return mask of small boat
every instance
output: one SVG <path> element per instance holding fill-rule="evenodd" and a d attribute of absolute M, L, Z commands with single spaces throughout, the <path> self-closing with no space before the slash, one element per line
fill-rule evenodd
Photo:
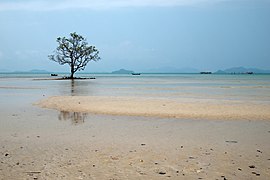
<path fill-rule="evenodd" d="M 141 75 L 141 73 L 132 73 L 132 75 Z"/>
<path fill-rule="evenodd" d="M 58 74 L 51 74 L 51 76 L 58 76 Z"/>
<path fill-rule="evenodd" d="M 212 72 L 211 72 L 205 71 L 207 72 L 200 72 L 200 74 L 212 74 Z"/>
<path fill-rule="evenodd" d="M 252 72 L 246 72 L 246 74 L 255 74 Z"/>

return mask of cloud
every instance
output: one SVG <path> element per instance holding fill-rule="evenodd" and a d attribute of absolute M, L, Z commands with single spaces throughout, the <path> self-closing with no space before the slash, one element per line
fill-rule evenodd
<path fill-rule="evenodd" d="M 0 11 L 22 10 L 33 11 L 52 11 L 56 10 L 77 9 L 89 9 L 100 10 L 116 8 L 133 7 L 166 7 L 183 6 L 187 6 L 191 5 L 215 3 L 229 0 L 76 0 L 78 1 L 70 0 L 27 0 L 7 1 L 0 1 Z"/>

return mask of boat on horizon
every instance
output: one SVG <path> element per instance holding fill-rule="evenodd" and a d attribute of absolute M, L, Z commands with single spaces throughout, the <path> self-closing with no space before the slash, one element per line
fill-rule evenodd
<path fill-rule="evenodd" d="M 132 73 L 132 75 L 141 75 L 141 73 Z"/>
<path fill-rule="evenodd" d="M 205 72 L 200 72 L 200 74 L 212 74 L 212 72 L 208 71 L 203 71 Z"/>

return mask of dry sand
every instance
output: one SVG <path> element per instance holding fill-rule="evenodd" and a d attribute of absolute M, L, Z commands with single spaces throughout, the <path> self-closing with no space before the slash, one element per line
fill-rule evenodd
<path fill-rule="evenodd" d="M 227 101 L 223 100 L 215 100 L 215 101 L 199 99 L 177 99 L 173 100 L 165 99 L 134 97 L 107 97 L 101 96 L 97 97 L 91 96 L 54 96 L 56 97 L 51 97 L 40 102 L 36 105 L 46 108 L 56 109 L 60 111 L 81 112 L 115 115 L 153 116 L 154 117 L 176 118 L 195 119 L 212 119 L 216 120 L 220 119 L 233 120 L 270 120 L 270 104 L 266 103 L 235 101 L 231 100 Z"/>

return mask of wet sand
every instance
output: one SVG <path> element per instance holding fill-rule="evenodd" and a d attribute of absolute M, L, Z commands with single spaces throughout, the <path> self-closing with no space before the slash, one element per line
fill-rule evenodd
<path fill-rule="evenodd" d="M 8 83 L 0 91 L 0 109 L 1 113 L 0 122 L 0 179 L 125 179 L 218 179 L 222 180 L 227 179 L 258 179 L 267 180 L 270 176 L 270 126 L 268 106 L 268 101 L 263 102 L 255 101 L 248 104 L 237 101 L 226 101 L 196 100 L 196 103 L 187 99 L 179 99 L 174 101 L 158 98 L 154 99 L 142 97 L 74 96 L 55 96 L 55 86 L 30 81 L 32 89 L 22 88 L 13 89 Z M 189 114 L 195 108 L 194 114 L 186 116 L 175 113 L 176 109 Z M 17 83 L 15 87 L 28 87 L 27 83 Z M 100 109 L 90 110 L 94 107 L 100 107 Z M 215 107 L 222 110 L 218 112 Z M 63 102 L 67 108 L 63 108 Z M 131 109 L 128 113 L 126 108 Z M 155 114 L 158 111 L 162 113 Z"/>
<path fill-rule="evenodd" d="M 34 114 L 26 109 L 15 114 L 5 113 L 3 117 L 10 121 L 5 123 L 1 120 L 0 175 L 1 179 L 165 179 L 268 179 L 270 174 L 270 146 L 269 142 L 270 136 L 270 123 L 266 121 L 222 121 L 170 119 L 128 116 L 113 116 L 63 112 L 36 109 Z"/>

